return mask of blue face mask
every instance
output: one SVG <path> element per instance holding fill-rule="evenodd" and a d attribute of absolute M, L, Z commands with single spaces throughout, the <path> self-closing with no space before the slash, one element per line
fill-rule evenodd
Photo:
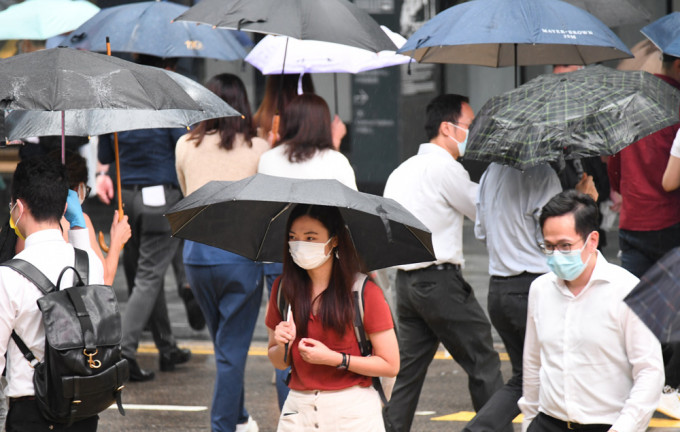
<path fill-rule="evenodd" d="M 581 258 L 581 254 L 588 242 L 590 234 L 586 239 L 582 248 L 565 253 L 554 251 L 552 255 L 547 255 L 547 262 L 549 269 L 560 278 L 567 281 L 571 281 L 579 277 L 585 269 L 586 265 Z"/>
<path fill-rule="evenodd" d="M 458 145 L 459 156 L 461 157 L 465 155 L 464 154 L 466 149 L 467 141 L 468 143 L 469 130 L 454 124 L 450 122 L 448 122 L 450 125 L 454 127 L 465 131 L 466 133 L 465 139 L 461 142 L 458 141 L 454 138 L 450 136 L 448 137 L 457 143 Z"/>

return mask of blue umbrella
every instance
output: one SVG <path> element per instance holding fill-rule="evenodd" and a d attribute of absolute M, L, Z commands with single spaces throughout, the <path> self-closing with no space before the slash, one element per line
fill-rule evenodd
<path fill-rule="evenodd" d="M 584 65 L 604 61 L 632 57 L 626 45 L 604 24 L 588 12 L 560 0 L 474 0 L 448 8 L 427 22 L 407 40 L 406 44 L 396 52 L 413 57 L 418 62 L 469 64 L 496 67 L 519 65 L 570 64 Z"/>
<path fill-rule="evenodd" d="M 64 39 L 59 45 L 92 51 L 106 52 L 106 36 L 110 38 L 112 52 L 131 52 L 151 55 L 159 57 L 192 57 L 211 58 L 230 61 L 244 58 L 247 54 L 245 47 L 253 46 L 251 40 L 243 33 L 230 30 L 214 29 L 185 22 L 172 23 L 172 19 L 187 10 L 188 7 L 169 2 L 150 1 L 133 3 L 103 9 Z"/>
<path fill-rule="evenodd" d="M 680 12 L 674 12 L 649 24 L 641 29 L 641 32 L 664 53 L 673 56 L 680 57 Z"/>
<path fill-rule="evenodd" d="M 0 12 L 0 40 L 15 39 L 21 39 L 42 40 L 73 30 L 98 12 L 99 8 L 88 1 L 80 0 L 28 0 L 21 3 L 15 4 Z"/>

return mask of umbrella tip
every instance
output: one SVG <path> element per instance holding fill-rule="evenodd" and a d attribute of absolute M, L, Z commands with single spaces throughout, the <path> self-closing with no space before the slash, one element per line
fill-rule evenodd
<path fill-rule="evenodd" d="M 245 119 L 245 116 L 243 115 L 240 116 L 242 117 L 240 118 Z"/>

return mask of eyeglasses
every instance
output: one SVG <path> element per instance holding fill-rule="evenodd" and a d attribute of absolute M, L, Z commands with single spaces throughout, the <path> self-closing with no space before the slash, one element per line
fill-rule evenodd
<path fill-rule="evenodd" d="M 91 188 L 91 187 L 86 185 L 85 188 L 85 198 L 89 197 L 92 189 Z"/>
<path fill-rule="evenodd" d="M 538 245 L 542 252 L 547 255 L 553 255 L 556 250 L 562 254 L 567 254 L 571 252 L 574 245 L 574 243 L 560 243 L 556 245 L 551 244 L 547 244 L 544 242 L 538 243 Z"/>

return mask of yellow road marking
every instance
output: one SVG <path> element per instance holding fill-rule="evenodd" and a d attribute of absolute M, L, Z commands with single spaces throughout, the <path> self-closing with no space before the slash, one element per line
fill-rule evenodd
<path fill-rule="evenodd" d="M 429 420 L 436 421 L 452 421 L 469 422 L 474 416 L 476 412 L 466 411 L 462 411 L 438 417 L 433 417 Z M 680 428 L 680 420 L 657 418 L 652 418 L 649 425 L 650 428 Z M 520 414 L 513 421 L 513 423 L 521 423 L 524 417 Z"/>

